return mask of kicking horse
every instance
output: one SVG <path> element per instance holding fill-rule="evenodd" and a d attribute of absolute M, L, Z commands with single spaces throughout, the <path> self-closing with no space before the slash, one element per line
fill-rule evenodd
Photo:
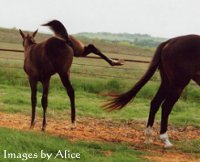
<path fill-rule="evenodd" d="M 100 52 L 95 46 L 91 44 L 87 46 L 85 46 L 79 41 L 72 36 L 69 36 L 66 29 L 62 23 L 57 20 L 54 20 L 50 22 L 43 25 L 48 26 L 52 29 L 56 36 L 48 39 L 40 43 L 36 43 L 34 39 L 36 35 L 38 30 L 37 30 L 31 34 L 24 34 L 20 29 L 19 31 L 21 35 L 23 40 L 24 54 L 24 69 L 29 78 L 29 82 L 31 89 L 32 116 L 31 117 L 31 128 L 33 128 L 35 124 L 35 115 L 37 100 L 37 83 L 41 81 L 43 88 L 43 93 L 41 102 L 43 109 L 43 118 L 42 131 L 44 131 L 46 127 L 47 123 L 46 118 L 46 112 L 48 104 L 48 98 L 49 84 L 51 76 L 57 72 L 67 92 L 70 99 L 71 107 L 71 116 L 72 128 L 75 128 L 75 119 L 76 115 L 75 106 L 75 97 L 74 90 L 71 84 L 69 76 L 71 64 L 74 56 L 79 57 L 84 57 L 88 55 L 88 54 L 92 52 L 98 55 L 108 62 L 110 65 L 114 66 L 123 65 L 122 61 L 110 59 Z"/>
<path fill-rule="evenodd" d="M 112 66 L 118 66 L 123 65 L 123 60 L 114 60 L 109 58 L 105 55 L 93 44 L 85 45 L 79 40 L 74 37 L 75 36 L 70 35 L 69 36 L 68 40 L 69 40 L 74 51 L 74 56 L 77 57 L 86 57 L 88 54 L 93 53 L 99 56 L 107 62 Z M 63 24 L 59 21 L 57 20 L 53 20 L 47 23 L 41 25 L 43 26 L 47 26 L 51 28 L 49 29 L 52 29 L 56 35 L 56 36 L 61 38 L 62 34 L 65 33 L 65 28 Z"/>

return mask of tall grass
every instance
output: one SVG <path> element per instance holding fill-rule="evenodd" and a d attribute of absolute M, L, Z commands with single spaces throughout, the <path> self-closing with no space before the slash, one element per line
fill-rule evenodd
<path fill-rule="evenodd" d="M 121 93 L 126 91 L 130 89 L 137 81 L 139 77 L 135 77 L 137 78 L 132 80 L 127 79 L 107 78 L 101 78 L 97 77 L 72 74 L 71 78 L 72 82 L 73 85 L 76 91 L 82 91 L 95 94 L 112 92 L 113 93 Z M 29 85 L 28 80 L 26 75 L 22 69 L 9 68 L 5 68 L 1 67 L 0 70 L 0 80 L 1 80 L 0 84 L 29 87 Z M 158 89 L 159 85 L 159 78 L 157 73 L 152 80 L 144 86 L 137 96 L 138 97 L 146 99 L 152 99 Z M 186 87 L 182 94 L 181 99 L 185 101 L 191 101 L 199 103 L 200 94 L 199 92 L 199 88 L 198 86 L 194 84 L 190 84 L 190 85 Z M 58 76 L 59 75 L 56 75 L 52 77 L 51 83 L 51 87 L 55 89 L 63 89 L 63 86 Z M 15 64 L 13 63 L 9 63 L 9 65 L 4 65 L 7 66 L 15 66 Z M 42 88 L 40 85 L 39 90 Z M 156 80 L 155 82 L 155 78 L 156 76 Z"/>

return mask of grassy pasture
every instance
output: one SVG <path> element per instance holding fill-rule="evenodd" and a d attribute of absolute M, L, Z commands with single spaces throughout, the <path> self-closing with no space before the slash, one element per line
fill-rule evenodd
<path fill-rule="evenodd" d="M 99 107 L 107 98 L 103 95 L 109 92 L 119 93 L 128 90 L 143 74 L 148 67 L 148 64 L 138 63 L 127 63 L 123 66 L 119 67 L 110 67 L 105 61 L 101 60 L 81 58 L 74 58 L 74 63 L 71 69 L 71 79 L 76 92 L 77 110 L 79 115 L 87 116 L 88 115 L 95 117 L 105 118 L 111 118 L 119 120 L 142 119 L 147 119 L 150 102 L 159 86 L 159 76 L 158 71 L 153 77 L 149 83 L 145 86 L 137 96 L 133 103 L 128 105 L 126 108 L 119 112 L 106 113 Z M 0 109 L 11 112 L 28 112 L 31 110 L 26 108 L 30 106 L 30 91 L 28 82 L 23 70 L 22 71 L 23 63 L 23 53 L 5 52 L 0 51 L 0 67 L 1 65 L 0 74 L 1 83 L 0 88 L 4 92 L 1 96 L 0 100 L 3 105 Z M 200 121 L 197 116 L 199 113 L 199 102 L 200 94 L 198 93 L 199 87 L 194 84 L 190 84 L 185 90 L 181 98 L 174 108 L 170 118 L 173 124 L 182 125 L 189 124 L 198 125 Z M 57 75 L 52 77 L 49 99 L 49 113 L 62 111 L 69 106 L 68 98 Z M 8 47 L 12 49 L 20 49 L 21 44 L 11 43 L 0 43 L 1 47 L 4 48 Z M 128 56 L 134 59 L 142 59 L 145 57 L 139 56 Z M 23 101 L 15 94 L 20 94 L 24 96 Z M 41 96 L 41 85 L 38 86 L 39 91 L 38 95 Z M 112 56 L 112 54 L 106 52 L 107 56 Z M 124 55 L 114 54 L 117 56 L 124 57 Z M 41 107 L 39 100 L 38 101 L 38 106 Z M 89 66 L 83 66 L 82 64 L 91 65 Z M 97 66 L 105 66 L 103 67 L 94 67 Z M 160 118 L 159 114 L 156 118 Z M 115 76 L 113 77 L 106 77 L 108 76 Z M 41 108 L 39 108 L 40 113 Z M 11 58 L 13 59 L 6 59 Z"/>
<path fill-rule="evenodd" d="M 93 162 L 91 161 L 99 162 L 103 161 L 108 162 L 114 162 L 112 161 L 119 162 L 124 161 L 128 162 L 137 161 L 143 161 L 140 156 L 144 154 L 138 151 L 129 148 L 127 144 L 115 144 L 95 142 L 83 142 L 85 141 L 71 142 L 67 140 L 57 137 L 53 137 L 42 133 L 26 132 L 19 131 L 11 129 L 0 128 L 0 138 L 5 140 L 0 141 L 1 148 L 0 149 L 2 155 L 5 149 L 7 153 L 18 153 L 25 154 L 20 158 L 8 158 L 8 155 L 6 156 L 1 155 L 0 158 L 1 161 L 7 161 L 5 162 L 14 161 L 18 162 L 25 161 L 40 161 L 42 162 L 48 159 L 41 156 L 41 149 L 46 153 L 52 153 L 52 157 L 48 161 L 53 162 L 65 161 L 69 161 L 74 162 L 74 161 Z M 59 149 L 63 152 L 68 149 L 71 153 L 80 153 L 80 159 L 64 158 L 60 156 L 55 157 Z M 37 158 L 28 158 L 27 154 L 37 154 Z"/>
<path fill-rule="evenodd" d="M 148 116 L 150 102 L 159 86 L 159 75 L 157 71 L 153 77 L 138 94 L 133 103 L 129 104 L 127 107 L 120 111 L 108 113 L 104 111 L 99 107 L 108 98 L 104 95 L 111 92 L 118 93 L 124 92 L 131 88 L 144 73 L 149 64 L 135 63 L 131 63 L 127 62 L 124 66 L 111 68 L 105 61 L 101 60 L 81 58 L 75 58 L 71 70 L 71 78 L 73 86 L 75 89 L 76 98 L 77 116 L 101 118 L 124 121 L 135 120 L 139 120 L 146 121 Z M 1 129 L 0 139 L 7 139 L 0 141 L 1 150 L 5 148 L 12 152 L 16 152 L 16 148 L 20 152 L 24 151 L 33 152 L 44 149 L 50 152 L 54 152 L 59 149 L 65 149 L 66 146 L 72 150 L 79 151 L 84 155 L 83 161 L 145 161 L 140 156 L 145 154 L 129 148 L 129 144 L 112 144 L 93 142 L 86 142 L 80 141 L 73 143 L 61 138 L 48 136 L 48 135 L 29 132 L 23 132 L 2 128 Z M 0 51 L 0 110 L 9 113 L 21 113 L 29 115 L 31 111 L 30 96 L 30 90 L 27 78 L 23 70 L 23 53 L 5 52 Z M 169 123 L 177 126 L 185 126 L 189 125 L 199 127 L 200 120 L 199 116 L 200 112 L 200 95 L 198 86 L 193 83 L 187 87 L 171 113 Z M 49 96 L 49 106 L 47 111 L 48 117 L 53 117 L 59 120 L 66 119 L 70 120 L 70 106 L 68 97 L 57 75 L 52 77 Z M 111 50 L 117 45 L 110 43 L 109 45 L 96 39 L 93 43 L 97 43 L 99 48 L 109 57 L 144 60 L 150 60 L 150 57 L 136 56 L 132 56 L 129 54 L 141 54 L 147 56 L 152 56 L 154 49 L 144 49 L 136 47 L 127 47 L 127 45 L 117 44 L 119 49 Z M 199 140 L 189 140 L 186 145 L 179 141 L 176 142 L 177 147 L 181 152 L 192 153 L 199 153 Z M 5 42 L 0 42 L 0 48 L 22 49 L 22 45 L 18 41 L 10 43 L 7 39 Z M 40 100 L 38 97 L 37 115 L 42 116 L 42 110 Z M 37 96 L 41 98 L 42 92 L 42 88 L 39 83 Z M 156 121 L 160 121 L 160 110 L 156 117 Z M 103 153 L 111 151 L 113 153 L 108 156 Z M 86 64 L 91 66 L 84 66 L 79 64 Z M 106 67 L 95 67 L 97 65 Z M 13 144 L 8 141 L 15 141 Z M 62 161 L 62 159 L 57 159 L 57 161 Z M 89 40 L 84 41 L 89 43 Z"/>

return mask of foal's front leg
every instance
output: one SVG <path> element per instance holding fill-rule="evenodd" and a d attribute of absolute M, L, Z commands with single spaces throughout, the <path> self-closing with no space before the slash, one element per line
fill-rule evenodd
<path fill-rule="evenodd" d="M 49 84 L 49 80 L 51 79 L 48 79 L 42 82 L 43 88 L 43 93 L 41 101 L 43 109 L 43 118 L 42 131 L 46 131 L 45 130 L 47 124 L 46 117 L 46 112 L 48 104 L 48 96 Z"/>
<path fill-rule="evenodd" d="M 30 127 L 31 129 L 34 128 L 35 122 L 35 112 L 37 101 L 36 95 L 37 93 L 37 81 L 33 79 L 29 78 L 29 82 L 31 89 L 31 96 L 32 110 L 31 123 Z"/>

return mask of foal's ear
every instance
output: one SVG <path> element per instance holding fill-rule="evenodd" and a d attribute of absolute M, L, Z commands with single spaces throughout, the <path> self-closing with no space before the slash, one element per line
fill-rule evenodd
<path fill-rule="evenodd" d="M 38 31 L 38 28 L 32 35 L 32 37 L 35 37 Z"/>
<path fill-rule="evenodd" d="M 24 34 L 21 30 L 20 28 L 19 30 L 20 34 L 24 40 L 25 35 Z"/>

